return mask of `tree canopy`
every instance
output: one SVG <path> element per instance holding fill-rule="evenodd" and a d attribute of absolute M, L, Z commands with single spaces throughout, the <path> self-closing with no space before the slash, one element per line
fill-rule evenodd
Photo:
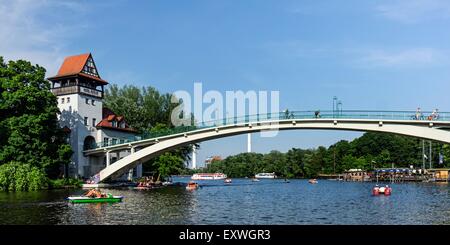
<path fill-rule="evenodd" d="M 171 121 L 171 116 L 172 110 L 178 105 L 175 103 L 171 103 L 171 94 L 167 93 L 163 94 L 151 86 L 139 88 L 132 85 L 126 85 L 121 87 L 117 85 L 113 85 L 105 92 L 104 102 L 105 106 L 112 110 L 116 113 L 124 116 L 130 126 L 138 130 L 141 134 L 163 132 L 174 127 Z M 185 169 L 184 163 L 190 159 L 191 147 L 184 147 L 169 152 L 143 163 L 144 171 L 156 174 L 162 177 L 166 177 L 173 174 L 177 174 Z"/>
<path fill-rule="evenodd" d="M 30 166 L 45 170 L 50 177 L 56 177 L 60 166 L 69 162 L 72 152 L 71 148 L 66 142 L 66 138 L 65 134 L 59 125 L 57 116 L 59 112 L 56 96 L 51 93 L 49 82 L 45 80 L 45 69 L 37 65 L 32 65 L 30 62 L 22 60 L 4 62 L 2 57 L 0 57 L 0 165 L 11 163 L 18 164 L 27 164 Z"/>

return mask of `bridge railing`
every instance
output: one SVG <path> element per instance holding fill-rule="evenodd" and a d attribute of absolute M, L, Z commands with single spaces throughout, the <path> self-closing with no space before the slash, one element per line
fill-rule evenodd
<path fill-rule="evenodd" d="M 196 126 L 183 126 L 152 132 L 147 132 L 133 137 L 118 139 L 114 141 L 110 140 L 106 142 L 98 142 L 90 146 L 91 149 L 106 147 L 127 143 L 148 139 L 171 135 L 175 134 L 184 133 L 195 130 L 214 127 L 254 122 L 262 122 L 283 120 L 296 119 L 365 119 L 388 120 L 415 120 L 438 121 L 450 121 L 450 112 L 440 112 L 437 114 L 433 114 L 433 112 L 427 111 L 419 113 L 415 111 L 378 111 L 374 110 L 370 111 L 355 110 L 335 111 L 326 111 L 317 110 L 313 111 L 287 111 L 276 113 L 259 114 L 228 118 L 203 122 L 196 122 Z"/>

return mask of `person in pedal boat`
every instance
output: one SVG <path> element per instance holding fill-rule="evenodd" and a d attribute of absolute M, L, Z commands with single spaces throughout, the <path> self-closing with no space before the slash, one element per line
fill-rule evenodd
<path fill-rule="evenodd" d="M 88 193 L 87 191 L 87 195 L 86 193 L 85 196 L 90 197 L 98 197 L 96 198 L 106 197 L 106 194 L 100 192 L 99 190 L 95 189 L 91 189 Z"/>

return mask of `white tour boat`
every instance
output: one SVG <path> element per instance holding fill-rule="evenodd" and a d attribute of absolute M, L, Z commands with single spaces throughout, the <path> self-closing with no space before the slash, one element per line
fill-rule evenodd
<path fill-rule="evenodd" d="M 260 179 L 272 179 L 277 178 L 277 177 L 274 172 L 272 173 L 259 173 L 255 175 L 255 178 Z"/>
<path fill-rule="evenodd" d="M 222 173 L 198 173 L 193 175 L 192 175 L 191 179 L 194 180 L 220 180 L 228 178 L 226 177 L 228 176 Z"/>

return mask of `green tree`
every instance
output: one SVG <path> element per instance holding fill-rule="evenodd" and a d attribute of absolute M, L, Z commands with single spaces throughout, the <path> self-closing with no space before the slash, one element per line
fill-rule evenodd
<path fill-rule="evenodd" d="M 169 176 L 172 174 L 177 174 L 181 172 L 184 167 L 183 164 L 183 159 L 178 155 L 174 154 L 170 152 L 167 152 L 159 156 L 153 161 L 154 169 L 156 169 L 158 173 L 157 181 L 161 179 L 159 178 L 164 178 Z"/>
<path fill-rule="evenodd" d="M 49 82 L 45 80 L 45 69 L 37 65 L 33 65 L 29 62 L 23 60 L 11 61 L 6 65 L 0 56 L 0 165 L 12 162 L 27 164 L 31 166 L 44 169 L 51 177 L 56 177 L 57 173 L 56 169 L 70 161 L 70 157 L 72 153 L 70 147 L 66 142 L 66 138 L 61 128 L 59 127 L 57 115 L 59 112 L 57 105 L 57 99 L 50 91 L 50 86 Z"/>
<path fill-rule="evenodd" d="M 120 87 L 116 85 L 113 85 L 106 91 L 104 100 L 105 106 L 112 110 L 117 114 L 125 116 L 129 125 L 140 132 L 143 136 L 154 135 L 164 135 L 170 133 L 174 127 L 171 122 L 171 114 L 177 103 L 171 103 L 171 94 L 162 94 L 154 88 L 149 86 L 140 88 L 132 85 Z M 186 146 L 170 151 L 170 157 L 167 155 L 157 157 L 143 164 L 144 172 L 153 172 L 164 177 L 168 174 L 176 174 L 181 172 L 178 167 L 178 161 L 180 158 L 184 162 L 189 161 L 192 150 L 192 146 Z M 168 158 L 174 160 L 174 168 L 166 168 Z M 184 165 L 180 167 L 185 168 Z M 166 172 L 167 169 L 171 171 Z"/>
<path fill-rule="evenodd" d="M 125 117 L 130 125 L 141 133 L 147 132 L 149 131 L 158 124 L 163 124 L 167 126 L 167 128 L 172 128 L 171 115 L 173 108 L 178 105 L 175 103 L 171 103 L 171 94 L 162 94 L 156 89 L 150 86 L 141 88 L 132 85 L 128 85 L 121 87 L 117 85 L 113 84 L 106 91 L 104 101 L 105 106 L 112 110 L 116 113 Z"/>
<path fill-rule="evenodd" d="M 29 164 L 25 164 L 14 162 L 9 162 L 11 163 L 4 164 L 0 166 L 0 191 L 32 191 L 42 189 L 46 189 L 48 185 L 48 179 L 44 171 L 38 167 L 32 166 Z"/>

